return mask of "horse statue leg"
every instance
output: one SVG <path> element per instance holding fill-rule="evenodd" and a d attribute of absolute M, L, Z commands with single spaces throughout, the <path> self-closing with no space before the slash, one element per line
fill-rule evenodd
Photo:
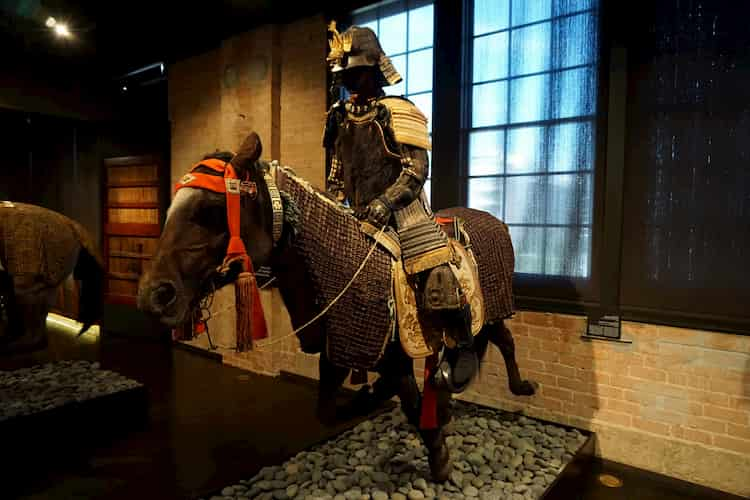
<path fill-rule="evenodd" d="M 510 330 L 505 326 L 504 322 L 502 322 L 485 325 L 475 339 L 475 345 L 478 357 L 481 361 L 485 355 L 488 342 L 490 342 L 499 348 L 505 362 L 508 378 L 510 391 L 515 395 L 522 396 L 529 396 L 535 394 L 538 384 L 533 381 L 522 379 L 520 374 L 515 355 L 515 344 Z"/>
<path fill-rule="evenodd" d="M 336 397 L 339 389 L 349 374 L 350 370 L 346 368 L 339 367 L 330 362 L 324 351 L 320 353 L 319 364 L 319 386 L 317 408 L 316 412 L 319 420 L 325 425 L 335 425 L 339 418 L 337 412 Z"/>

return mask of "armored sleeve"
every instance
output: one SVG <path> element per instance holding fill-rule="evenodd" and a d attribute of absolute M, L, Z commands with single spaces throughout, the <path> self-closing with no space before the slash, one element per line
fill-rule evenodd
<path fill-rule="evenodd" d="M 388 96 L 379 101 L 389 110 L 389 128 L 395 140 L 400 146 L 402 171 L 396 181 L 387 189 L 381 199 L 392 210 L 398 210 L 405 207 L 419 196 L 421 190 L 429 174 L 429 164 L 427 150 L 431 148 L 427 126 L 427 119 L 424 115 L 411 101 L 400 97 Z"/>
<path fill-rule="evenodd" d="M 330 109 L 326 118 L 326 123 L 323 136 L 323 145 L 326 150 L 330 152 L 330 168 L 326 183 L 326 190 L 335 196 L 338 201 L 343 202 L 345 197 L 344 192 L 343 171 L 340 159 L 335 147 L 340 119 L 341 104 L 337 101 Z"/>
<path fill-rule="evenodd" d="M 413 201 L 420 193 L 429 174 L 429 162 L 426 150 L 416 147 L 408 145 L 402 145 L 401 150 L 402 150 L 401 161 L 402 169 L 398 178 L 391 186 L 387 188 L 383 196 L 384 200 L 391 210 L 398 210 L 405 207 Z"/>

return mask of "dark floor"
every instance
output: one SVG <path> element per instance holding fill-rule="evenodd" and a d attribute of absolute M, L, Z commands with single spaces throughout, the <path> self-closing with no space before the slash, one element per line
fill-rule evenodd
<path fill-rule="evenodd" d="M 145 384 L 150 399 L 148 424 L 122 430 L 119 436 L 90 448 L 66 451 L 66 460 L 56 460 L 51 467 L 33 472 L 35 479 L 13 494 L 20 498 L 36 499 L 65 498 L 147 499 L 195 498 L 211 494 L 229 484 L 252 476 L 263 466 L 282 462 L 290 456 L 355 424 L 351 422 L 336 428 L 324 428 L 314 417 L 314 386 L 293 380 L 263 377 L 223 365 L 209 358 L 153 341 L 103 337 L 100 343 L 76 343 L 68 337 L 53 335 L 49 350 L 30 356 L 0 359 L 0 369 L 8 369 L 58 359 L 99 359 L 103 368 L 114 370 Z M 580 482 L 580 488 L 564 498 L 589 499 L 637 499 L 732 498 L 697 489 L 686 483 L 669 480 L 615 464 L 599 464 Z M 598 483 L 597 476 L 601 469 L 625 480 L 622 488 L 608 488 Z M 107 424 L 93 421 L 92 426 Z"/>

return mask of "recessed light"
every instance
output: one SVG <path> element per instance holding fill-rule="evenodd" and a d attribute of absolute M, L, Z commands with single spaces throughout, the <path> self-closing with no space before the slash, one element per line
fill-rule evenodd
<path fill-rule="evenodd" d="M 57 22 L 55 18 L 50 16 L 51 17 L 48 17 L 45 23 L 45 25 L 49 28 L 54 28 L 57 23 Z"/>
<path fill-rule="evenodd" d="M 123 91 L 127 91 L 127 86 L 123 86 L 122 89 Z"/>

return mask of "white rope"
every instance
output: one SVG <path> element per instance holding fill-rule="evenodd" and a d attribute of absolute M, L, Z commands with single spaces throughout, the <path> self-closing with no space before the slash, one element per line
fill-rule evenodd
<path fill-rule="evenodd" d="M 364 268 L 378 244 L 377 238 L 384 232 L 386 226 L 384 224 L 375 236 L 375 240 L 372 245 L 366 256 L 355 273 L 347 284 L 331 302 L 318 314 L 303 325 L 289 333 L 276 339 L 270 340 L 256 346 L 259 349 L 267 347 L 283 341 L 295 335 L 312 324 L 326 314 L 329 309 L 342 297 L 351 286 Z"/>

